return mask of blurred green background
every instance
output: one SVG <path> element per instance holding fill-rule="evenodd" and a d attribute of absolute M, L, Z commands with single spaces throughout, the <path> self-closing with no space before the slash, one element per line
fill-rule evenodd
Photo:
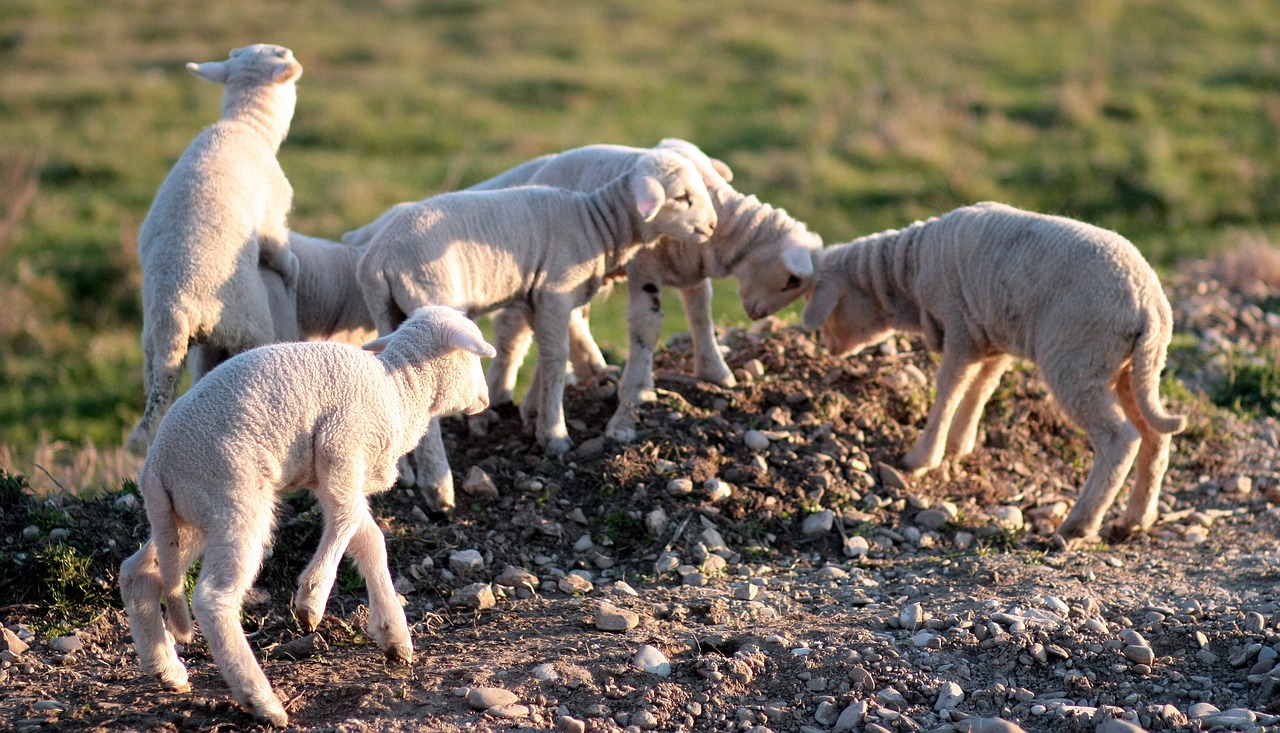
<path fill-rule="evenodd" d="M 1161 268 L 1229 246 L 1243 235 L 1275 239 L 1280 223 L 1280 13 L 1274 0 L 1209 3 L 1202 0 L 972 0 L 962 3 L 907 0 L 804 1 L 585 0 L 551 3 L 528 0 L 324 0 L 308 3 L 4 0 L 0 19 L 0 448 L 26 452 L 40 437 L 117 447 L 143 407 L 136 232 L 164 175 L 197 131 L 217 118 L 222 90 L 183 71 L 184 62 L 223 59 L 231 48 L 261 41 L 291 46 L 305 68 L 295 120 L 280 157 L 295 190 L 292 226 L 303 233 L 333 238 L 376 217 L 388 204 L 470 185 L 539 154 L 599 142 L 649 146 L 666 136 L 685 137 L 733 166 L 738 189 L 784 207 L 834 243 L 987 198 L 1084 219 L 1126 234 Z M 597 337 L 617 355 L 622 340 L 622 289 L 592 314 Z M 719 285 L 718 320 L 725 325 L 745 322 L 731 282 Z M 676 297 L 668 296 L 667 332 L 686 330 Z"/>

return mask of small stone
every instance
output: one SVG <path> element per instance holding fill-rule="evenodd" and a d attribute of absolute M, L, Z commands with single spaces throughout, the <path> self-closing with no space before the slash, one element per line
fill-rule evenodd
<path fill-rule="evenodd" d="M 754 358 L 744 363 L 742 369 L 753 378 L 757 379 L 762 378 L 765 372 L 765 368 L 763 364 L 759 359 Z"/>
<path fill-rule="evenodd" d="M 1154 651 L 1149 646 L 1130 645 L 1123 648 L 1122 652 L 1127 659 L 1136 664 L 1149 665 L 1153 663 L 1155 659 Z"/>
<path fill-rule="evenodd" d="M 829 509 L 824 510 L 811 514 L 805 518 L 802 524 L 802 534 L 807 537 L 817 537 L 826 535 L 831 531 L 834 525 L 835 516 L 834 512 Z"/>
<path fill-rule="evenodd" d="M 474 710 L 486 710 L 492 707 L 515 704 L 519 699 L 516 694 L 506 689 L 493 687 L 474 687 L 469 690 L 466 696 L 468 705 Z"/>
<path fill-rule="evenodd" d="M 566 715 L 560 715 L 556 721 L 556 730 L 560 733 L 585 733 L 586 727 L 585 721 Z"/>
<path fill-rule="evenodd" d="M 970 718 L 961 723 L 959 730 L 971 733 L 1026 733 L 1024 728 L 1013 722 L 998 718 Z"/>
<path fill-rule="evenodd" d="M 899 621 L 902 628 L 913 631 L 919 627 L 929 617 L 923 609 L 921 604 L 917 602 L 909 604 L 902 609 L 899 616 Z"/>
<path fill-rule="evenodd" d="M 762 451 L 768 448 L 770 444 L 769 438 L 761 431 L 752 429 L 745 432 L 743 439 L 744 443 L 750 450 L 757 451 Z"/>
<path fill-rule="evenodd" d="M 1247 612 L 1244 625 L 1247 632 L 1256 634 L 1262 632 L 1266 627 L 1266 620 L 1259 612 Z"/>
<path fill-rule="evenodd" d="M 750 582 L 738 584 L 735 588 L 735 598 L 739 600 L 750 601 L 755 599 L 758 595 L 760 591 L 760 587 Z"/>
<path fill-rule="evenodd" d="M 1011 531 L 1019 531 L 1023 529 L 1025 525 L 1025 521 L 1023 513 L 1019 507 L 1008 505 L 993 506 L 987 511 L 995 520 L 998 525 L 1003 529 Z"/>
<path fill-rule="evenodd" d="M 541 682 L 553 682 L 559 679 L 560 676 L 553 663 L 548 662 L 538 665 L 531 670 L 531 676 L 535 679 Z"/>
<path fill-rule="evenodd" d="M 958 683 L 947 681 L 942 683 L 939 688 L 939 694 L 934 706 L 934 710 L 939 712 L 956 708 L 965 698 L 965 693 Z"/>
<path fill-rule="evenodd" d="M 672 496 L 685 496 L 689 494 L 693 491 L 693 481 L 687 478 L 677 478 L 669 481 L 666 488 L 667 492 Z"/>
<path fill-rule="evenodd" d="M 73 634 L 54 638 L 49 641 L 49 647 L 54 651 L 66 654 L 77 652 L 83 649 L 83 645 L 78 636 Z"/>
<path fill-rule="evenodd" d="M 647 710 L 640 710 L 630 716 L 629 726 L 634 726 L 642 730 L 650 730 L 658 727 L 658 719 L 653 713 Z"/>
<path fill-rule="evenodd" d="M 597 610 L 594 621 L 596 628 L 606 631 L 627 631 L 639 625 L 639 615 L 629 610 L 617 607 L 612 604 L 601 602 Z"/>
<path fill-rule="evenodd" d="M 835 705 L 825 700 L 820 703 L 815 711 L 814 716 L 815 721 L 824 726 L 832 726 L 838 719 L 838 713 Z"/>
<path fill-rule="evenodd" d="M 1223 485 L 1222 490 L 1227 493 L 1243 495 L 1247 495 L 1252 492 L 1253 485 L 1252 478 L 1247 475 L 1235 475 L 1228 479 Z"/>
<path fill-rule="evenodd" d="M 623 597 L 630 597 L 634 598 L 639 596 L 639 593 L 625 581 L 619 580 L 613 583 L 609 586 L 609 590 L 612 595 Z"/>
<path fill-rule="evenodd" d="M 909 489 L 910 485 L 909 481 L 901 471 L 894 467 L 886 463 L 881 462 L 876 464 L 876 469 L 882 483 L 887 487 L 905 490 Z"/>
<path fill-rule="evenodd" d="M 525 569 L 512 565 L 507 565 L 501 574 L 494 580 L 498 584 L 519 589 L 520 588 L 536 589 L 539 584 L 539 580 L 537 576 Z"/>
<path fill-rule="evenodd" d="M 1206 702 L 1199 702 L 1191 705 L 1187 712 L 1188 717 L 1194 720 L 1205 718 L 1220 713 L 1220 710 L 1215 706 Z"/>
<path fill-rule="evenodd" d="M 71 530 L 66 528 L 55 528 L 49 532 L 49 539 L 57 541 L 62 541 L 68 539 L 71 534 Z"/>
<path fill-rule="evenodd" d="M 329 645 L 322 635 L 317 632 L 313 632 L 304 636 L 281 644 L 273 648 L 268 655 L 273 659 L 301 660 L 328 651 Z"/>
<path fill-rule="evenodd" d="M 557 581 L 557 586 L 560 591 L 570 595 L 590 593 L 594 588 L 593 583 L 588 579 L 577 573 L 569 573 Z"/>
<path fill-rule="evenodd" d="M 707 494 L 710 501 L 714 503 L 729 498 L 732 494 L 732 489 L 731 485 L 717 478 L 712 478 L 703 483 L 703 489 Z"/>
<path fill-rule="evenodd" d="M 881 706 L 900 711 L 909 706 L 908 702 L 901 692 L 891 687 L 887 687 L 875 693 L 875 699 Z"/>
<path fill-rule="evenodd" d="M 24 541 L 33 542 L 41 537 L 43 533 L 38 526 L 32 525 L 28 525 L 22 529 L 21 536 Z"/>
<path fill-rule="evenodd" d="M 669 521 L 668 515 L 661 507 L 657 507 L 646 514 L 644 520 L 646 530 L 651 537 L 660 537 L 665 534 Z M 690 481 L 690 492 L 692 488 Z"/>
<path fill-rule="evenodd" d="M 591 537 L 590 533 L 585 533 L 577 539 L 574 544 L 573 547 L 574 552 L 581 554 L 593 549 L 595 545 Z"/>
<path fill-rule="evenodd" d="M 843 543 L 843 552 L 846 557 L 854 558 L 863 557 L 869 554 L 870 548 L 870 542 L 864 537 L 855 535 L 847 538 Z"/>
<path fill-rule="evenodd" d="M 850 733 L 856 730 L 866 716 L 869 706 L 867 700 L 858 700 L 846 706 L 837 719 L 832 729 L 832 733 Z"/>
<path fill-rule="evenodd" d="M 132 508 L 136 506 L 138 502 L 137 496 L 132 493 L 126 493 L 117 497 L 114 502 L 115 506 L 123 508 Z"/>
<path fill-rule="evenodd" d="M 1146 733 L 1146 729 L 1129 721 L 1113 718 L 1109 718 L 1096 727 L 1095 733 Z"/>
<path fill-rule="evenodd" d="M 16 633 L 7 628 L 0 628 L 0 633 L 2 633 L 2 638 L 0 638 L 0 650 L 7 651 L 15 655 L 20 655 L 29 649 L 29 645 L 22 640 Z"/>
<path fill-rule="evenodd" d="M 699 571 L 695 571 L 683 575 L 682 580 L 683 585 L 694 587 L 702 587 L 707 585 L 709 579 L 705 573 Z"/>
<path fill-rule="evenodd" d="M 679 557 L 671 553 L 662 553 L 655 562 L 654 569 L 655 573 L 661 575 L 675 570 L 682 565 Z"/>
<path fill-rule="evenodd" d="M 449 558 L 449 566 L 452 571 L 460 575 L 470 573 L 479 572 L 484 569 L 484 559 L 479 550 L 469 549 L 452 553 Z"/>
<path fill-rule="evenodd" d="M 482 582 L 477 582 L 458 589 L 452 593 L 449 602 L 450 606 L 470 608 L 476 610 L 485 610 L 496 606 L 496 599 L 490 584 Z"/>
<path fill-rule="evenodd" d="M 478 466 L 472 466 L 462 484 L 462 491 L 469 496 L 479 499 L 493 500 L 499 498 L 499 492 L 495 482 L 490 475 Z"/>
<path fill-rule="evenodd" d="M 927 530 L 937 530 L 946 524 L 949 520 L 947 513 L 941 509 L 931 508 L 918 512 L 915 516 L 915 523 Z"/>
<path fill-rule="evenodd" d="M 670 662 L 664 654 L 654 646 L 645 644 L 641 646 L 633 658 L 633 665 L 642 671 L 665 678 L 671 675 L 672 670 Z"/>

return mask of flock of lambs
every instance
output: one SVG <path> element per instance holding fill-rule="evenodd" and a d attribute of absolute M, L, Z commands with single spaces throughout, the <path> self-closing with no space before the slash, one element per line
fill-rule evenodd
<path fill-rule="evenodd" d="M 635 439 L 638 406 L 653 393 L 652 360 L 661 325 L 660 287 L 679 287 L 692 329 L 697 377 L 730 387 L 734 381 L 716 342 L 710 309 L 711 278 L 735 276 L 746 313 L 758 319 L 806 296 L 803 320 L 836 353 L 852 353 L 898 330 L 922 332 L 929 349 L 942 352 L 936 398 L 919 441 L 901 462 L 916 473 L 973 450 L 983 408 L 1013 356 L 1034 360 L 1064 411 L 1088 433 L 1096 458 L 1078 500 L 1058 531 L 1065 538 L 1093 537 L 1136 460 L 1136 476 L 1127 509 L 1111 530 L 1117 537 L 1152 526 L 1171 441 L 1186 421 L 1163 410 L 1157 387 L 1171 333 L 1170 307 L 1154 272 L 1127 239 L 1077 221 L 986 202 L 823 250 L 820 238 L 783 211 L 732 189 L 730 169 L 682 140 L 665 140 L 653 148 L 595 145 L 537 158 L 470 189 L 397 205 L 340 243 L 298 235 L 286 226 L 293 192 L 275 156 L 292 120 L 301 66 L 286 47 L 258 45 L 233 50 L 227 60 L 187 65 L 196 76 L 225 86 L 221 119 L 198 135 L 163 182 L 138 237 L 143 276 L 145 413 L 127 445 L 146 456 L 138 481 L 153 534 L 121 568 L 121 588 L 141 666 L 172 690 L 188 688 L 187 672 L 173 645 L 191 640 L 194 614 L 232 694 L 260 720 L 282 726 L 288 719 L 240 628 L 240 606 L 262 563 L 279 493 L 311 486 L 324 513 L 323 537 L 292 601 L 296 618 L 308 630 L 319 623 L 343 553 L 351 553 L 369 588 L 369 633 L 392 662 L 412 659 L 412 640 L 391 582 L 383 538 L 365 498 L 399 481 L 418 487 L 434 510 L 453 508 L 453 483 L 437 421 L 442 414 L 478 412 L 513 397 L 515 374 L 532 341 L 538 345 L 537 367 L 520 413 L 547 452 L 561 454 L 571 448 L 562 406 L 567 369 L 588 380 L 606 368 L 584 311 L 605 280 L 625 276 L 629 293 L 629 354 L 606 435 L 621 442 Z M 185 571 L 204 557 L 189 610 L 184 587 Z M 494 315 L 496 350 L 469 318 Z M 178 400 L 177 391 L 187 361 L 196 383 Z M 360 348 L 330 340 L 364 339 L 379 336 Z M 479 358 L 493 357 L 486 377 Z"/>

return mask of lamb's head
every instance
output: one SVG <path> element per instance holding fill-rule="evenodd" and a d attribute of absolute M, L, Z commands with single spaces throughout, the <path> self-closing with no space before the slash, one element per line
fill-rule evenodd
<path fill-rule="evenodd" d="M 496 356 L 495 348 L 486 342 L 479 328 L 459 310 L 441 306 L 426 306 L 417 309 L 392 333 L 365 344 L 364 349 L 380 354 L 387 362 L 411 365 L 441 375 L 437 382 L 437 409 L 440 414 L 456 412 L 475 415 L 489 406 L 489 396 L 485 374 L 479 358 Z"/>
<path fill-rule="evenodd" d="M 639 215 L 647 229 L 643 232 L 645 241 L 654 241 L 662 234 L 687 243 L 703 244 L 708 241 L 717 223 L 717 216 L 711 197 L 700 173 L 689 159 L 672 151 L 655 149 L 640 157 L 629 174 L 629 185 Z"/>
<path fill-rule="evenodd" d="M 655 148 L 660 149 L 672 150 L 687 158 L 693 163 L 703 177 L 704 182 L 708 189 L 712 190 L 733 180 L 733 173 L 729 166 L 722 161 L 710 157 L 697 146 L 690 142 L 676 138 L 663 138 Z"/>
<path fill-rule="evenodd" d="M 757 247 L 731 269 L 731 274 L 737 278 L 739 294 L 744 309 L 751 319 L 759 319 L 776 312 L 789 304 L 809 290 L 813 281 L 817 256 L 822 247 L 822 238 L 797 222 L 767 246 Z"/>
<path fill-rule="evenodd" d="M 839 356 L 851 355 L 866 347 L 882 341 L 894 332 L 889 325 L 889 317 L 868 292 L 838 273 L 826 271 L 820 273 L 811 291 L 805 294 L 808 302 L 802 316 L 803 327 L 811 330 L 820 328 L 824 345 L 833 353 Z"/>
<path fill-rule="evenodd" d="M 224 117 L 240 102 L 238 91 L 251 89 L 271 91 L 276 105 L 270 112 L 287 124 L 292 118 L 296 102 L 296 82 L 302 76 L 303 66 L 295 59 L 291 50 L 281 46 L 269 44 L 257 44 L 231 50 L 228 60 L 199 63 L 190 62 L 186 65 L 187 69 L 197 76 L 211 82 L 224 84 L 227 88 L 223 104 Z"/>

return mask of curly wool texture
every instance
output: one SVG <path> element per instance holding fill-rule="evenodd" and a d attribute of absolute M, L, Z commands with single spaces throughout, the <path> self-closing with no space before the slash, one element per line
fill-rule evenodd
<path fill-rule="evenodd" d="M 214 370 L 177 401 L 162 422 L 138 478 L 153 537 L 121 567 L 121 589 L 141 666 L 172 690 L 187 686 L 187 671 L 174 652 L 173 639 L 186 644 L 194 634 L 184 594 L 184 573 L 200 555 L 204 559 L 191 603 L 213 657 L 236 699 L 260 719 L 282 726 L 288 718 L 255 659 L 240 627 L 240 607 L 258 571 L 271 532 L 279 494 L 311 485 L 324 512 L 325 527 L 314 559 L 301 577 L 293 608 L 301 623 L 313 630 L 319 622 L 343 552 L 351 552 L 367 582 L 370 601 L 369 633 L 393 661 L 409 661 L 413 652 L 403 610 L 397 602 L 387 566 L 384 540 L 368 509 L 366 496 L 387 489 L 394 479 L 397 459 L 419 442 L 434 414 L 461 411 L 474 414 L 488 407 L 487 391 L 479 358 L 493 353 L 474 324 L 452 308 L 425 308 L 412 315 L 397 332 L 368 346 L 383 349 L 377 356 L 349 345 L 333 343 L 292 343 L 266 346 L 240 354 Z"/>
<path fill-rule="evenodd" d="M 1095 535 L 1136 457 L 1138 474 L 1125 512 L 1116 528 L 1121 535 L 1148 528 L 1154 522 L 1160 485 L 1168 463 L 1169 436 L 1183 428 L 1186 419 L 1165 412 L 1157 390 L 1172 330 L 1171 309 L 1155 272 L 1132 244 L 1116 233 L 1074 220 L 1025 211 L 986 201 L 905 228 L 863 237 L 825 250 L 820 259 L 820 272 L 804 315 L 805 326 L 821 329 L 828 346 L 838 353 L 852 353 L 899 330 L 922 332 L 929 349 L 943 352 L 936 399 L 920 439 L 902 461 L 906 467 L 919 472 L 939 465 L 944 455 L 961 456 L 973 450 L 982 409 L 1013 356 L 1034 360 L 1064 411 L 1087 432 L 1095 450 L 1095 462 L 1075 506 L 1058 530 L 1067 538 Z"/>
<path fill-rule="evenodd" d="M 275 156 L 288 131 L 296 101 L 296 82 L 303 70 L 287 48 L 261 44 L 234 50 L 226 61 L 190 64 L 188 68 L 201 78 L 225 85 L 221 119 L 197 135 L 164 180 L 137 237 L 142 273 L 144 384 L 148 400 L 143 417 L 126 442 L 131 452 L 144 453 L 159 423 L 176 396 L 187 351 L 192 344 L 204 345 L 213 361 L 275 340 L 268 293 L 256 270 L 260 262 L 279 274 L 286 288 L 295 289 L 299 264 L 289 250 L 286 220 L 293 192 Z M 208 370 L 196 368 L 196 378 Z"/>
<path fill-rule="evenodd" d="M 609 272 L 623 268 L 642 246 L 664 235 L 701 245 L 715 228 L 716 218 L 706 186 L 688 159 L 668 151 L 649 151 L 633 158 L 622 173 L 589 193 L 539 186 L 447 193 L 401 207 L 374 233 L 356 270 L 360 286 L 379 332 L 386 333 L 411 309 L 428 303 L 454 306 L 473 316 L 516 304 L 533 316 L 539 349 L 537 390 L 522 407 L 526 419 L 535 424 L 539 442 L 552 453 L 564 453 L 570 446 L 562 405 L 570 314 L 593 298 Z M 435 511 L 453 507 L 452 480 L 437 429 L 433 429 L 415 459 L 415 481 Z"/>
<path fill-rule="evenodd" d="M 627 441 L 635 438 L 636 412 L 647 391 L 653 390 L 652 363 L 663 320 L 659 290 L 664 286 L 679 288 L 693 337 L 695 370 L 699 377 L 728 387 L 736 383 L 720 352 L 712 320 L 710 278 L 736 276 L 745 307 L 753 317 L 762 317 L 779 309 L 801 295 L 813 271 L 812 258 L 822 241 L 784 211 L 735 190 L 728 182 L 729 168 L 686 141 L 668 138 L 652 149 L 610 145 L 593 145 L 540 157 L 474 186 L 472 190 L 491 190 L 526 184 L 549 185 L 580 191 L 590 191 L 626 171 L 636 159 L 657 149 L 677 152 L 694 164 L 710 192 L 719 223 L 705 245 L 663 235 L 636 254 L 623 270 L 628 283 L 628 358 L 619 387 L 619 407 L 605 431 L 611 438 Z M 512 400 L 516 375 L 531 342 L 528 313 L 502 313 L 495 320 L 498 356 L 489 368 L 490 394 L 496 404 Z M 599 375 L 605 369 L 605 361 L 589 330 L 586 319 L 579 311 L 570 322 L 571 356 L 576 376 L 586 378 Z"/>

